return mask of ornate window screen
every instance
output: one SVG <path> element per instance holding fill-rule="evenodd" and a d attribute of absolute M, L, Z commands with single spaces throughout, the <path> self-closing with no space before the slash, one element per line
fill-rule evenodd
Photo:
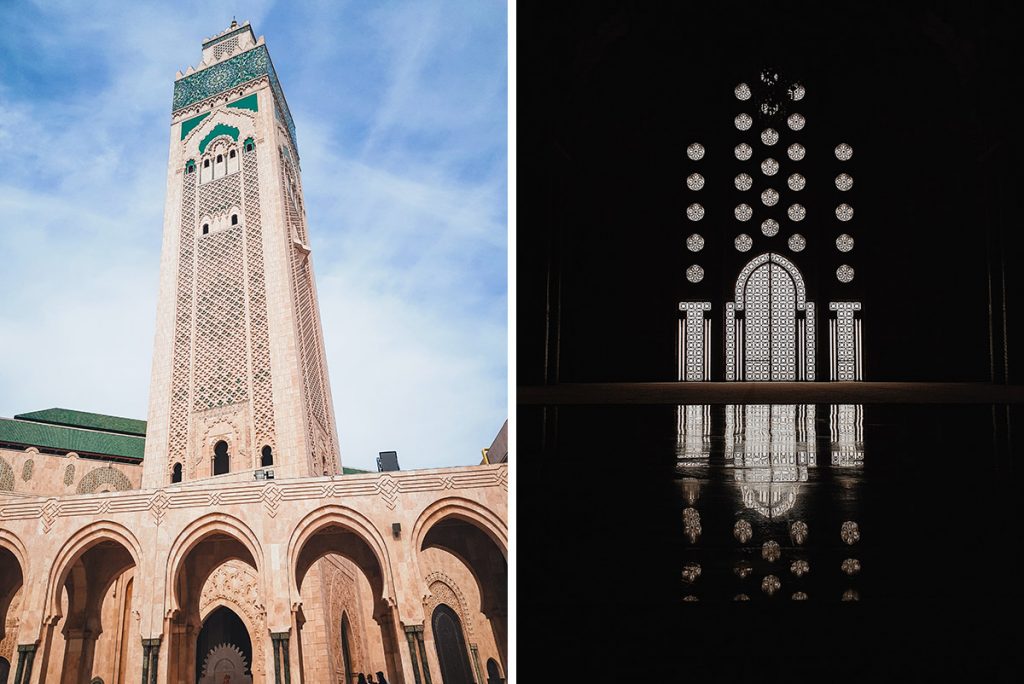
<path fill-rule="evenodd" d="M 754 258 L 741 271 L 735 286 L 735 300 L 726 304 L 726 380 L 771 381 L 814 380 L 815 350 L 814 303 L 806 301 L 806 289 L 802 275 L 792 262 L 781 255 L 769 252 Z"/>
<path fill-rule="evenodd" d="M 858 313 L 862 307 L 860 302 L 830 302 L 829 309 L 834 312 L 829 321 L 830 381 L 863 381 L 863 365 L 861 321 Z"/>

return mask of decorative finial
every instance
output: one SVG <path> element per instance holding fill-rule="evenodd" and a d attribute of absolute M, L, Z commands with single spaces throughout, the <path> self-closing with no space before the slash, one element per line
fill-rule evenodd
<path fill-rule="evenodd" d="M 233 16 L 230 28 L 236 28 L 238 25 L 236 20 L 234 16 Z"/>

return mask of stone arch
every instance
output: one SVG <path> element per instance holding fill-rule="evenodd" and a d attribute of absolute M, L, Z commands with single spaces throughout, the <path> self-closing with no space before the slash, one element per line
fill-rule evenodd
<path fill-rule="evenodd" d="M 413 526 L 412 537 L 416 550 L 421 550 L 427 533 L 438 523 L 447 518 L 456 518 L 467 522 L 477 527 L 491 538 L 507 561 L 508 553 L 508 533 L 507 524 L 492 511 L 479 503 L 462 497 L 446 497 L 431 504 L 420 514 Z"/>
<path fill-rule="evenodd" d="M 784 256 L 774 252 L 766 252 L 752 259 L 741 270 L 736 282 L 734 294 L 737 309 L 743 309 L 745 305 L 745 290 L 750 277 L 757 269 L 766 264 L 771 263 L 781 266 L 793 281 L 796 292 L 796 305 L 798 310 L 804 310 L 806 306 L 806 284 L 800 271 L 795 264 Z"/>
<path fill-rule="evenodd" d="M 56 555 L 51 566 L 47 584 L 46 599 L 47 622 L 54 621 L 62 614 L 61 607 L 61 591 L 75 562 L 88 550 L 101 542 L 112 541 L 120 545 L 129 553 L 136 567 L 141 567 L 142 548 L 135 536 L 127 527 L 112 521 L 100 521 L 91 523 L 74 534 L 64 543 Z"/>
<path fill-rule="evenodd" d="M 256 565 L 256 572 L 262 583 L 264 565 L 261 545 L 257 537 L 249 527 L 239 519 L 224 513 L 211 513 L 197 519 L 185 527 L 179 534 L 172 545 L 168 555 L 165 579 L 165 615 L 169 616 L 180 610 L 180 599 L 175 581 L 190 551 L 206 538 L 214 534 L 223 534 L 232 538 L 247 549 Z"/>
<path fill-rule="evenodd" d="M 4 641 L 5 635 L 7 614 L 17 593 L 24 585 L 25 578 L 29 576 L 27 560 L 29 557 L 23 544 L 15 534 L 6 529 L 0 528 L 0 550 L 10 555 L 18 566 L 19 576 L 15 573 L 6 570 L 0 574 L 0 641 Z"/>
<path fill-rule="evenodd" d="M 292 606 L 300 599 L 297 571 L 299 557 L 307 542 L 320 531 L 332 526 L 339 526 L 349 530 L 366 543 L 380 565 L 383 582 L 383 595 L 374 599 L 393 602 L 394 584 L 390 559 L 383 538 L 370 520 L 356 511 L 340 505 L 330 505 L 318 509 L 305 516 L 294 528 L 288 547 L 288 567 L 290 575 L 289 583 Z"/>
<path fill-rule="evenodd" d="M 467 637 L 472 641 L 473 635 L 472 613 L 469 608 L 469 604 L 462 591 L 454 580 L 443 572 L 436 571 L 429 574 L 425 579 L 425 583 L 430 593 L 424 599 L 425 615 L 431 615 L 438 604 L 443 603 L 449 605 L 459 616 L 465 629 Z"/>
<path fill-rule="evenodd" d="M 110 485 L 114 491 L 125 491 L 133 488 L 132 484 L 128 477 L 119 470 L 110 466 L 95 468 L 82 477 L 77 486 L 76 493 L 80 494 L 93 493 L 105 485 Z"/>

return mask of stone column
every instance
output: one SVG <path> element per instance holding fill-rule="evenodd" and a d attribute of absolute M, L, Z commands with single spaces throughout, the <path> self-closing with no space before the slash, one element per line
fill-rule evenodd
<path fill-rule="evenodd" d="M 144 651 L 142 684 L 156 684 L 159 667 L 159 654 L 161 641 L 161 637 L 142 640 Z M 147 680 L 146 676 L 147 669 L 149 672 L 149 679 Z"/>
<path fill-rule="evenodd" d="M 279 632 L 270 634 L 273 642 L 274 653 L 275 684 L 291 684 L 289 644 L 289 632 Z"/>
<path fill-rule="evenodd" d="M 404 626 L 406 636 L 415 684 L 423 684 L 418 663 L 415 632 L 417 628 L 422 632 L 423 627 L 421 626 Z"/>
<path fill-rule="evenodd" d="M 30 683 L 35 650 L 36 652 L 37 644 L 28 644 L 26 645 L 18 645 L 17 649 L 18 655 L 18 660 L 13 684 L 26 684 Z"/>
<path fill-rule="evenodd" d="M 472 661 L 478 684 L 485 684 L 485 679 L 482 672 L 479 659 L 478 646 L 476 643 L 470 643 L 469 647 L 471 651 Z"/>

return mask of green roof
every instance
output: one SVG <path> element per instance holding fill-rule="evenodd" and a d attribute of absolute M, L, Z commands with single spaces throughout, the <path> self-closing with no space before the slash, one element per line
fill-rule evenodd
<path fill-rule="evenodd" d="M 83 453 L 123 457 L 142 460 L 146 444 L 144 437 L 100 432 L 20 420 L 0 419 L 0 442 Z"/>
<path fill-rule="evenodd" d="M 363 474 L 373 472 L 371 471 L 346 467 L 343 466 L 343 474 Z"/>
<path fill-rule="evenodd" d="M 44 410 L 15 415 L 14 419 L 63 426 L 140 436 L 144 437 L 146 433 L 146 421 L 57 408 L 52 408 Z"/>

